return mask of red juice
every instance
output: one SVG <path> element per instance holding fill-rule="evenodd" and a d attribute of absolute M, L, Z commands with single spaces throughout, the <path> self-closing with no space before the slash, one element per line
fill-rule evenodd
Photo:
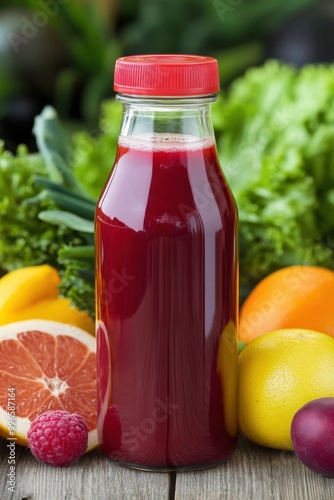
<path fill-rule="evenodd" d="M 145 137 L 120 137 L 115 166 L 99 201 L 96 215 L 98 384 L 98 430 L 102 451 L 113 460 L 145 469 L 201 468 L 225 461 L 236 447 L 236 384 L 237 350 L 236 339 L 237 305 L 237 262 L 236 233 L 237 215 L 234 201 L 219 166 L 214 139 L 201 140 L 185 135 L 154 134 L 147 142 Z"/>

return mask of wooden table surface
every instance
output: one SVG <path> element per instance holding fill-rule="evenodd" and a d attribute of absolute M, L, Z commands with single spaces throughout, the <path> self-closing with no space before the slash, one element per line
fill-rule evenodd
<path fill-rule="evenodd" d="M 241 437 L 237 451 L 230 460 L 221 466 L 203 471 L 177 473 L 148 473 L 123 468 L 112 463 L 97 450 L 85 455 L 69 468 L 54 468 L 38 462 L 25 447 L 16 446 L 16 490 L 14 494 L 7 490 L 6 476 L 8 469 L 8 452 L 6 440 L 1 440 L 0 475 L 2 482 L 0 486 L 0 500 L 7 500 L 156 500 L 221 500 L 334 500 L 334 479 L 325 478 L 305 468 L 292 452 L 277 451 L 255 446 Z"/>

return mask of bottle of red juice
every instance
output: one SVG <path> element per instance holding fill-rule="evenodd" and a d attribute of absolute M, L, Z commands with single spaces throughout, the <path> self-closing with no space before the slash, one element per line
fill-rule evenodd
<path fill-rule="evenodd" d="M 98 372 L 98 432 L 102 451 L 111 459 L 123 465 L 143 470 L 176 470 L 205 468 L 224 462 L 236 448 L 237 417 L 236 413 L 238 290 L 237 215 L 235 203 L 219 164 L 211 119 L 211 104 L 215 101 L 219 86 L 217 61 L 209 57 L 186 55 L 144 55 L 120 58 L 116 62 L 114 87 L 123 106 L 123 115 L 115 163 L 98 203 L 96 215 L 96 297 Z"/>

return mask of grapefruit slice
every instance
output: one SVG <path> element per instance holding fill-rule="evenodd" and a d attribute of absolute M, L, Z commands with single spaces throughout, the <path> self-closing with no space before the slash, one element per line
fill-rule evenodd
<path fill-rule="evenodd" d="M 67 324 L 44 320 L 29 320 L 8 324 L 0 327 L 0 436 L 5 437 L 16 438 L 18 444 L 27 445 L 27 433 L 33 418 L 49 410 L 64 410 L 81 415 L 85 419 L 89 433 L 87 451 L 97 446 L 96 369 L 96 343 L 94 337 L 77 327 Z"/>

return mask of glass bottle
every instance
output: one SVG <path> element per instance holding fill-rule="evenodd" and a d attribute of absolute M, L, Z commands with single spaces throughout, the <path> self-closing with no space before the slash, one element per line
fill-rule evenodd
<path fill-rule="evenodd" d="M 233 452 L 236 445 L 237 417 L 236 413 L 238 290 L 237 215 L 235 203 L 219 164 L 211 119 L 211 103 L 215 101 L 219 85 L 217 61 L 209 57 L 176 55 L 150 55 L 121 58 L 116 63 L 114 87 L 123 106 L 123 115 L 115 163 L 98 203 L 96 215 L 96 296 L 98 379 L 98 433 L 102 450 L 107 456 L 121 464 L 144 470 L 171 470 L 205 468 L 225 461 Z"/>

